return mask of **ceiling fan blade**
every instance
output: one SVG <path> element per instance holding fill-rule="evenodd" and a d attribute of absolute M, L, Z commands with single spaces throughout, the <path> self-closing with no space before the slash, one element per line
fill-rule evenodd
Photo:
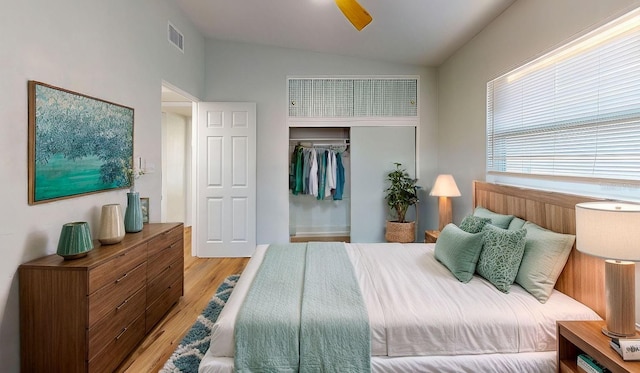
<path fill-rule="evenodd" d="M 366 26 L 372 21 L 371 15 L 355 0 L 335 0 L 335 2 L 339 8 L 345 16 L 353 25 L 358 31 L 362 30 Z"/>

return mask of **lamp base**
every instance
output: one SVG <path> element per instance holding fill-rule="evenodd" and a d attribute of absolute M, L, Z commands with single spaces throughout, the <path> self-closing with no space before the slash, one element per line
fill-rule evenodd
<path fill-rule="evenodd" d="M 636 332 L 635 332 L 631 334 L 622 334 L 609 331 L 606 327 L 606 326 L 602 328 L 602 333 L 607 336 L 611 338 L 634 338 L 640 335 Z"/>
<path fill-rule="evenodd" d="M 636 335 L 635 322 L 635 263 L 626 261 L 605 260 L 606 307 L 606 326 L 602 328 L 604 334 L 613 338 L 626 338 Z"/>
<path fill-rule="evenodd" d="M 451 198 L 444 196 L 440 196 L 438 201 L 439 207 L 439 230 L 442 231 L 444 227 L 448 224 L 452 222 L 452 209 Z"/>

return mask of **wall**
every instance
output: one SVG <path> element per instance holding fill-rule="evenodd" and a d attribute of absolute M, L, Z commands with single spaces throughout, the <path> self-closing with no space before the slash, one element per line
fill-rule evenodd
<path fill-rule="evenodd" d="M 135 108 L 135 154 L 160 167 L 161 84 L 163 79 L 196 96 L 202 97 L 204 77 L 204 40 L 171 0 L 105 1 L 59 0 L 54 2 L 43 0 L 3 1 L 0 5 L 0 34 L 4 35 L 0 61 L 1 101 L 0 112 L 0 163 L 2 210 L 0 217 L 0 238 L 2 242 L 2 259 L 0 263 L 0 363 L 2 372 L 19 372 L 18 266 L 26 261 L 55 252 L 61 226 L 69 221 L 88 221 L 93 230 L 98 226 L 101 205 L 109 203 L 126 204 L 126 190 L 113 191 L 32 206 L 27 205 L 27 80 L 36 80 Z M 159 221 L 161 172 L 157 170 L 139 179 L 138 186 L 141 194 L 151 198 L 151 219 Z M 180 52 L 166 41 L 168 19 L 185 35 L 185 54 Z"/>
<path fill-rule="evenodd" d="M 463 197 L 454 199 L 454 222 L 458 222 L 472 210 L 471 183 L 474 179 L 485 180 L 485 168 L 486 82 L 562 44 L 578 34 L 595 27 L 633 7 L 640 5 L 640 1 L 624 0 L 562 0 L 520 0 L 515 3 L 438 68 L 438 122 L 439 168 L 441 172 L 450 172 L 454 174 Z M 640 320 L 640 312 L 636 318 Z"/>
<path fill-rule="evenodd" d="M 289 233 L 288 170 L 288 142 L 286 80 L 287 75 L 420 75 L 420 91 L 421 119 L 418 142 L 420 147 L 419 174 L 421 179 L 418 183 L 428 190 L 435 179 L 437 166 L 436 153 L 436 86 L 434 69 L 415 66 L 373 61 L 334 55 L 214 40 L 208 40 L 206 47 L 206 63 L 207 73 L 204 100 L 209 101 L 248 101 L 257 103 L 257 243 L 287 242 Z M 420 205 L 421 229 L 427 226 L 437 227 L 437 205 L 434 198 L 425 197 Z"/>

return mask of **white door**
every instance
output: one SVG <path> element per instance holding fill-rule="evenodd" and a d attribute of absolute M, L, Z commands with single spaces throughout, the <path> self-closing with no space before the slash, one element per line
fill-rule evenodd
<path fill-rule="evenodd" d="M 235 257 L 250 256 L 256 247 L 256 103 L 206 103 L 202 102 L 198 104 L 197 131 L 197 162 L 196 199 L 195 203 L 196 219 L 194 233 L 197 257 Z"/>
<path fill-rule="evenodd" d="M 410 175 L 414 178 L 416 165 L 415 126 L 389 126 L 387 127 L 352 127 L 350 135 L 351 143 L 351 229 L 350 236 L 351 242 L 385 242 L 384 234 L 386 221 L 389 215 L 389 211 L 384 198 L 384 191 L 388 186 L 386 175 L 395 168 L 394 162 L 401 163 Z M 414 219 L 408 212 L 407 219 Z"/>

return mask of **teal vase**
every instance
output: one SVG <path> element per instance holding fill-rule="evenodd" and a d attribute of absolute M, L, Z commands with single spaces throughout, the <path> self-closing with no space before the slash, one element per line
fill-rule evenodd
<path fill-rule="evenodd" d="M 139 194 L 138 192 L 127 192 L 127 206 L 124 219 L 125 231 L 129 233 L 132 233 L 141 231 L 143 227 L 142 211 L 141 206 Z"/>

